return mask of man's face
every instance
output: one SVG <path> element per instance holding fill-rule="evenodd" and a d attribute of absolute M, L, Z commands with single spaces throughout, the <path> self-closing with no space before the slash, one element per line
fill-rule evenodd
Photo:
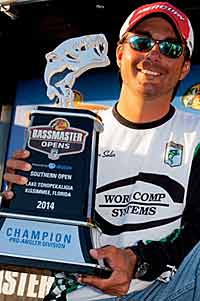
<path fill-rule="evenodd" d="M 135 51 L 128 43 L 124 43 L 118 46 L 117 51 L 117 62 L 120 69 L 123 82 L 123 87 L 131 90 L 136 94 L 151 97 L 169 95 L 171 96 L 176 85 L 177 85 L 178 81 L 184 78 L 190 69 L 190 61 L 184 61 L 184 56 L 183 54 L 177 58 L 171 58 L 166 56 L 160 52 L 158 44 L 155 44 L 152 49 L 147 52 Z M 155 40 L 177 39 L 176 35 L 172 26 L 168 21 L 160 17 L 150 17 L 135 26 L 132 32 L 127 33 L 127 37 L 131 36 L 135 34 L 146 36 L 154 39 Z"/>

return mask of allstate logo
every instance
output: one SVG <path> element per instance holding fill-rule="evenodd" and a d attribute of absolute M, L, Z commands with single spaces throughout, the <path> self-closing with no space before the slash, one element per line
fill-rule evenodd
<path fill-rule="evenodd" d="M 55 169 L 56 168 L 56 164 L 54 163 L 49 163 L 48 167 L 50 168 L 48 169 Z"/>
<path fill-rule="evenodd" d="M 184 94 L 181 99 L 182 102 L 185 107 L 190 108 L 196 110 L 200 110 L 200 83 L 199 83 L 192 85 Z"/>

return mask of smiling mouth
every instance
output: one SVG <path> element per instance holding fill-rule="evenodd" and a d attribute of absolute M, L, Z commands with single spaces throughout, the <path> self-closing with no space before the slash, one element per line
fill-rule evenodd
<path fill-rule="evenodd" d="M 144 74 L 154 76 L 160 76 L 161 74 L 161 73 L 153 71 L 142 69 L 144 70 L 141 69 L 139 69 L 137 70 Z"/>

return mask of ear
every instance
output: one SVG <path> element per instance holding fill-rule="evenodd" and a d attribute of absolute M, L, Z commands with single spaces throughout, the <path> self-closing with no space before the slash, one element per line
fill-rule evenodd
<path fill-rule="evenodd" d="M 122 56 L 123 54 L 123 49 L 122 45 L 118 45 L 116 49 L 116 61 L 119 68 L 120 68 Z"/>
<path fill-rule="evenodd" d="M 186 77 L 190 70 L 191 64 L 190 60 L 186 60 L 183 64 L 181 73 L 180 78 L 180 80 L 184 79 Z"/>

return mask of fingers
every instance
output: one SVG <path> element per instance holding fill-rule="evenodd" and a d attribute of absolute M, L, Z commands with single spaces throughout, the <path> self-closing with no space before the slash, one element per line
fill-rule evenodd
<path fill-rule="evenodd" d="M 97 288 L 103 291 L 104 287 L 106 287 L 109 285 L 107 284 L 108 280 L 106 279 L 101 279 L 98 277 L 86 275 L 80 275 L 78 279 L 79 284 L 80 283 L 89 285 Z"/>
<path fill-rule="evenodd" d="M 29 171 L 31 168 L 31 164 L 30 164 L 22 159 L 24 159 L 28 158 L 30 154 L 30 152 L 26 150 L 18 150 L 13 154 L 12 159 L 8 160 L 6 166 L 9 172 L 16 170 L 16 169 L 25 171 Z"/>
<path fill-rule="evenodd" d="M 5 173 L 4 176 L 4 180 L 8 182 L 9 183 L 21 185 L 25 185 L 28 181 L 28 178 L 25 177 L 20 175 L 9 173 Z"/>
<path fill-rule="evenodd" d="M 14 152 L 12 158 L 15 159 L 25 159 L 29 157 L 30 156 L 30 152 L 27 150 L 18 150 Z"/>
<path fill-rule="evenodd" d="M 91 256 L 96 259 L 99 260 L 103 260 L 105 265 L 113 270 L 116 268 L 118 268 L 120 263 L 121 263 L 122 253 L 120 249 L 113 246 L 104 246 L 104 247 L 96 249 L 91 249 L 90 252 Z"/>
<path fill-rule="evenodd" d="M 133 268 L 135 264 L 135 260 L 134 256 L 132 257 L 133 252 L 130 250 L 126 250 L 112 246 L 105 246 L 105 247 L 89 250 L 92 257 L 99 260 L 102 259 L 105 261 L 112 271 L 112 273 L 109 278 L 101 278 L 94 276 L 87 275 L 83 275 L 77 280 L 81 283 L 92 286 L 104 292 L 104 293 L 120 297 L 125 295 L 128 291 L 131 281 L 133 273 Z"/>
<path fill-rule="evenodd" d="M 114 271 L 111 276 L 110 278 L 104 279 L 93 276 L 86 275 L 82 275 L 78 278 L 78 282 L 91 286 L 95 287 L 95 288 L 99 289 L 105 293 L 108 294 L 120 297 L 124 296 L 128 291 L 129 287 L 129 283 L 127 281 L 127 277 L 120 271 Z"/>
<path fill-rule="evenodd" d="M 2 197 L 7 200 L 11 200 L 13 198 L 14 194 L 12 191 L 6 191 L 2 193 Z"/>
<path fill-rule="evenodd" d="M 28 163 L 28 162 L 21 160 L 9 159 L 11 160 L 8 160 L 6 165 L 7 169 L 7 172 L 14 172 L 15 170 L 30 171 L 31 169 L 31 164 Z"/>
<path fill-rule="evenodd" d="M 89 251 L 91 256 L 95 259 L 101 259 L 99 254 L 100 252 L 98 254 L 98 250 L 96 249 L 90 249 L 90 251 Z"/>
<path fill-rule="evenodd" d="M 28 171 L 30 171 L 32 167 L 30 166 L 32 165 L 24 161 L 20 160 L 11 159 L 7 161 L 7 166 L 6 171 L 4 175 L 4 180 L 8 182 L 9 183 L 15 183 L 21 185 L 27 184 L 28 180 L 26 177 L 19 175 L 15 174 L 15 170 Z"/>
<path fill-rule="evenodd" d="M 11 199 L 14 197 L 14 193 L 11 191 L 6 191 L 1 194 L 2 196 L 2 201 L 3 207 L 9 207 Z"/>
<path fill-rule="evenodd" d="M 93 258 L 98 259 L 103 259 L 107 257 L 114 252 L 115 252 L 115 250 L 116 248 L 112 246 L 105 246 L 101 248 L 92 249 L 90 250 L 90 254 Z"/>
<path fill-rule="evenodd" d="M 102 264 L 109 268 L 110 268 L 110 263 L 109 265 L 110 258 L 110 254 L 109 249 L 108 247 L 108 251 L 106 247 L 102 247 L 104 248 L 94 249 L 90 249 L 90 251 L 89 251 L 91 256 L 95 259 L 99 261 L 99 262 L 102 261 Z"/>
<path fill-rule="evenodd" d="M 15 184 L 24 185 L 28 182 L 28 179 L 26 177 L 19 175 L 15 174 L 16 169 L 17 170 L 26 171 L 30 171 L 32 167 L 29 163 L 23 160 L 24 159 L 28 158 L 30 154 L 30 152 L 26 150 L 18 150 L 13 154 L 12 159 L 8 160 L 6 166 L 6 171 L 4 175 L 4 180 L 8 182 L 10 184 L 8 185 L 15 183 Z"/>
<path fill-rule="evenodd" d="M 93 276 L 87 275 L 81 275 L 78 279 L 79 282 L 82 283 L 95 287 L 103 291 L 104 289 L 109 287 L 110 280 L 109 282 L 110 277 L 105 279 Z M 104 259 L 108 256 L 109 249 L 110 247 L 107 248 L 107 246 L 105 247 L 94 249 L 90 249 L 90 255 L 95 259 L 99 259 L 97 260 Z"/>

